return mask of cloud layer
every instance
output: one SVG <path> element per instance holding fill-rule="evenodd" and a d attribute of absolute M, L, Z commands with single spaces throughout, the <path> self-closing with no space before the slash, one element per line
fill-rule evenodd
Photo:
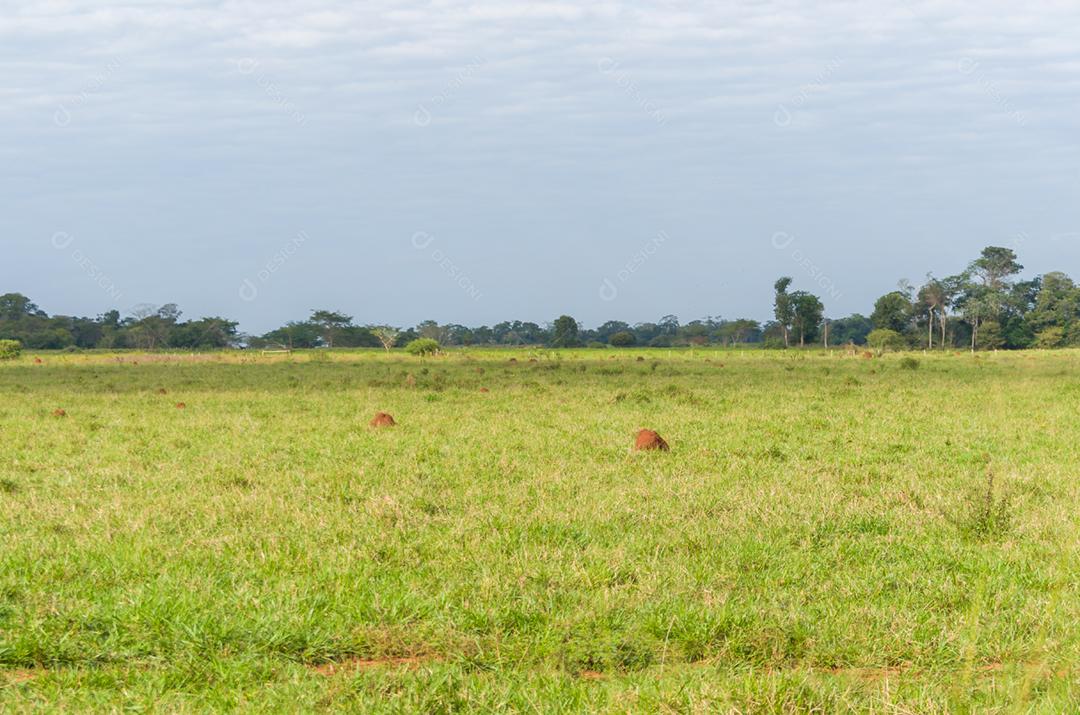
<path fill-rule="evenodd" d="M 363 321 L 415 322 L 426 317 L 471 324 L 509 318 L 548 320 L 565 310 L 590 323 L 609 318 L 652 319 L 666 313 L 766 317 L 770 284 L 780 273 L 824 294 L 831 315 L 863 310 L 898 279 L 957 270 L 985 244 L 1014 245 L 1031 271 L 1077 270 L 1080 178 L 1074 114 L 1080 79 L 1080 5 L 1064 2 L 749 2 L 729 3 L 281 2 L 178 0 L 148 4 L 15 0 L 0 14 L 0 144 L 3 242 L 0 289 L 26 291 L 52 312 L 95 312 L 142 302 L 179 301 L 189 314 L 226 313 L 256 332 L 320 306 L 344 309 Z M 104 292 L 74 249 L 118 288 Z M 72 238 L 62 250 L 50 239 L 59 231 Z M 432 239 L 417 249 L 418 232 Z"/>

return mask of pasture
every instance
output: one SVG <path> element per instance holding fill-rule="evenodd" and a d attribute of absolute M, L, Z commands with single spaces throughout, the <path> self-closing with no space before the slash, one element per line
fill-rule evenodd
<path fill-rule="evenodd" d="M 1063 712 L 1080 710 L 1080 515 L 1080 351 L 957 354 L 863 357 L 837 351 L 611 350 L 473 350 L 424 359 L 378 351 L 197 355 L 31 354 L 0 366 L 0 710 L 11 711 L 689 712 Z M 641 427 L 659 431 L 671 451 L 630 452 Z M 368 426 L 377 411 L 392 414 L 396 427 Z"/>

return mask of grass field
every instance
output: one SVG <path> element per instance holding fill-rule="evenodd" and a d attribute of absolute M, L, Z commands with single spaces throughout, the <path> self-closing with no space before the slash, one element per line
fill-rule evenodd
<path fill-rule="evenodd" d="M 52 710 L 458 712 L 1074 712 L 1080 709 L 1080 499 L 1080 352 L 956 354 L 862 358 L 814 351 L 462 351 L 426 360 L 374 352 L 188 355 L 27 355 L 0 368 L 0 710 L 18 712 Z M 671 452 L 629 453 L 637 427 L 655 428 L 671 443 Z M 399 426 L 376 431 L 366 424 L 377 410 L 392 412 Z"/>

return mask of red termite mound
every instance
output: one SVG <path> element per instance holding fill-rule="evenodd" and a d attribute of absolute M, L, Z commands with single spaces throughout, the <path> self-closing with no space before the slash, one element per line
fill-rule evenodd
<path fill-rule="evenodd" d="M 369 425 L 372 427 L 391 427 L 397 424 L 394 419 L 389 413 L 383 412 L 378 412 L 370 422 Z"/>
<path fill-rule="evenodd" d="M 669 451 L 669 447 L 665 440 L 655 431 L 646 429 L 641 429 L 637 434 L 633 451 L 654 450 Z"/>

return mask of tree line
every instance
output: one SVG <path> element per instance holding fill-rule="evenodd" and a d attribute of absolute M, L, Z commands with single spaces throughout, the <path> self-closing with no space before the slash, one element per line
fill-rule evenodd
<path fill-rule="evenodd" d="M 681 323 L 676 315 L 667 315 L 654 322 L 628 323 L 613 320 L 589 330 L 565 314 L 547 325 L 515 320 L 477 327 L 426 321 L 410 328 L 356 323 L 353 317 L 335 310 L 317 309 L 305 320 L 289 322 L 263 335 L 243 335 L 238 330 L 238 323 L 218 316 L 184 321 L 177 305 L 139 306 L 126 317 L 114 310 L 95 317 L 50 316 L 28 298 L 15 292 L 0 296 L 0 339 L 16 340 L 29 349 L 216 349 L 234 347 L 304 349 L 326 347 L 400 348 L 418 339 L 432 340 L 443 346 L 496 345 L 546 345 L 554 347 L 672 347 L 698 345 L 755 345 L 771 348 L 817 345 L 867 344 L 881 349 L 938 348 L 1002 349 L 1047 348 L 1080 345 L 1080 288 L 1063 272 L 1051 272 L 1026 281 L 1017 278 L 1023 268 L 1012 248 L 988 247 L 960 273 L 939 279 L 929 273 L 920 287 L 902 280 L 895 289 L 878 298 L 870 315 L 854 314 L 841 318 L 828 318 L 822 298 L 804 290 L 792 290 L 795 281 L 786 275 L 775 282 L 772 320 L 704 318 Z"/>

